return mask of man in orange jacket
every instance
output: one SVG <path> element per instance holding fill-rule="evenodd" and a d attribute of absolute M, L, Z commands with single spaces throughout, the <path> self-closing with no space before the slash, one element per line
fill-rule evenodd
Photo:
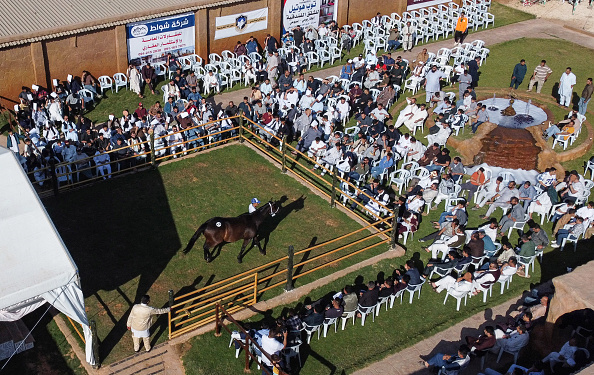
<path fill-rule="evenodd" d="M 454 37 L 455 39 L 455 46 L 457 46 L 463 43 L 468 33 L 468 19 L 466 16 L 464 11 L 462 11 L 459 16 L 456 24 Z"/>

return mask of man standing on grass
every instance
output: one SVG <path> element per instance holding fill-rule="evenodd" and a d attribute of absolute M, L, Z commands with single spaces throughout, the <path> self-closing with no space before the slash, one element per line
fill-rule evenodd
<path fill-rule="evenodd" d="M 561 106 L 567 109 L 571 103 L 571 100 L 573 92 L 573 88 L 576 83 L 576 76 L 572 71 L 571 67 L 567 67 L 560 80 L 558 92 L 559 95 L 560 105 Z"/>
<path fill-rule="evenodd" d="M 592 83 L 592 78 L 588 78 L 587 81 L 586 85 L 583 90 L 580 100 L 578 104 L 578 111 L 580 114 L 585 116 L 587 109 L 588 104 L 590 100 L 594 90 L 594 87 Z"/>
<path fill-rule="evenodd" d="M 524 78 L 527 71 L 527 69 L 526 64 L 524 59 L 520 59 L 522 60 L 517 64 L 515 66 L 513 70 L 510 84 L 510 88 L 517 89 L 518 89 L 519 85 L 522 83 Z"/>
<path fill-rule="evenodd" d="M 165 308 L 159 309 L 149 306 L 150 298 L 148 295 L 144 295 L 141 299 L 141 303 L 133 306 L 127 321 L 127 328 L 132 331 L 132 335 L 135 353 L 140 350 L 140 339 L 142 338 L 146 352 L 151 350 L 149 329 L 152 324 L 152 316 L 168 313 L 171 308 Z"/>
<path fill-rule="evenodd" d="M 552 71 L 546 64 L 546 60 L 542 60 L 540 64 L 535 68 L 532 76 L 530 80 L 529 85 L 527 92 L 531 92 L 534 85 L 537 84 L 537 88 L 536 92 L 541 94 L 542 87 L 552 73 Z"/>

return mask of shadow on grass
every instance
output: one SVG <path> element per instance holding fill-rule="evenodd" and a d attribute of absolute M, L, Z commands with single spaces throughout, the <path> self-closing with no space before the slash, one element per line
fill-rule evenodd
<path fill-rule="evenodd" d="M 86 297 L 94 295 L 113 325 L 108 334 L 100 340 L 100 358 L 104 360 L 127 332 L 126 321 L 133 304 L 139 302 L 142 295 L 149 294 L 151 287 L 166 267 L 181 245 L 171 211 L 160 171 L 149 170 L 121 179 L 116 179 L 47 200 L 45 205 L 79 269 L 83 291 Z M 106 301 L 99 295 L 102 290 L 117 292 L 127 304 L 115 314 L 113 301 Z M 130 297 L 119 287 L 135 279 L 139 279 L 136 290 Z M 105 184 L 110 184 L 110 194 L 99 194 L 105 190 Z M 151 214 L 146 214 L 146 207 L 150 207 Z M 163 319 L 159 319 L 157 325 L 161 325 Z M 92 201 L 87 197 L 96 197 Z"/>

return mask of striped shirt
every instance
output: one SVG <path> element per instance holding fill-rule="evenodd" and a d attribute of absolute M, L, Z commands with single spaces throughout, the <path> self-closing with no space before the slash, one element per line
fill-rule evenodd
<path fill-rule="evenodd" d="M 543 66 L 539 64 L 534 70 L 534 76 L 536 80 L 544 80 L 552 71 L 546 64 Z"/>

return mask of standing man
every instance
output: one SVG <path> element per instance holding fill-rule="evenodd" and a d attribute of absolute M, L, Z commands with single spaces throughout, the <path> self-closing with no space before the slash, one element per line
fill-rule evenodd
<path fill-rule="evenodd" d="M 588 104 L 590 100 L 594 90 L 594 87 L 592 83 L 592 78 L 588 78 L 587 81 L 586 85 L 583 90 L 581 96 L 580 100 L 578 104 L 578 111 L 580 114 L 585 116 L 587 109 Z"/>
<path fill-rule="evenodd" d="M 533 88 L 534 84 L 538 84 L 536 92 L 541 94 L 542 87 L 552 73 L 552 71 L 546 64 L 546 60 L 542 60 L 540 64 L 535 68 L 532 76 L 529 83 L 528 92 L 531 92 L 532 88 Z"/>
<path fill-rule="evenodd" d="M 132 335 L 135 353 L 140 350 L 140 339 L 142 338 L 146 352 L 151 350 L 150 341 L 150 334 L 149 329 L 152 324 L 152 316 L 163 314 L 170 312 L 170 308 L 165 308 L 159 309 L 149 306 L 150 300 L 150 295 L 144 295 L 141 299 L 141 303 L 133 306 L 127 321 L 127 328 L 132 331 Z"/>
<path fill-rule="evenodd" d="M 510 88 L 517 89 L 518 89 L 519 85 L 522 83 L 524 78 L 527 71 L 527 67 L 524 59 L 521 59 L 520 63 L 516 64 L 513 70 L 510 84 Z"/>
<path fill-rule="evenodd" d="M 463 74 L 460 74 L 458 81 L 459 89 L 459 93 L 458 98 L 463 98 L 464 97 L 464 93 L 467 91 L 468 87 L 472 85 L 473 79 L 471 75 L 469 74 L 467 69 L 464 69 Z"/>
<path fill-rule="evenodd" d="M 273 87 L 276 83 L 276 77 L 278 72 L 278 68 L 280 61 L 278 57 L 278 52 L 274 52 L 269 51 L 268 56 L 267 63 L 267 67 L 268 77 Z"/>
<path fill-rule="evenodd" d="M 413 43 L 413 35 L 416 31 L 415 27 L 412 25 L 410 21 L 407 21 L 406 26 L 403 27 L 401 31 L 403 47 L 404 52 L 411 51 L 412 51 Z"/>
<path fill-rule="evenodd" d="M 478 55 L 474 60 L 469 61 L 468 66 L 468 71 L 470 75 L 472 78 L 472 83 L 470 86 L 475 89 L 478 85 L 479 77 L 479 64 L 481 59 Z"/>
<path fill-rule="evenodd" d="M 463 43 L 468 33 L 468 19 L 466 16 L 464 11 L 462 11 L 459 17 L 458 17 L 455 29 L 454 38 L 455 36 L 455 46 L 457 46 Z"/>
<path fill-rule="evenodd" d="M 150 89 L 152 94 L 154 95 L 155 94 L 154 89 L 154 83 L 157 77 L 155 69 L 151 66 L 149 62 L 148 61 L 146 65 L 142 67 L 141 72 L 142 77 L 145 82 L 145 85 Z"/>
<path fill-rule="evenodd" d="M 573 88 L 576 83 L 576 76 L 572 72 L 571 67 L 567 67 L 565 72 L 562 75 L 560 79 L 559 87 L 558 91 L 560 103 L 559 103 L 561 107 L 568 109 L 569 105 L 571 104 L 571 100 L 573 92 Z"/>
<path fill-rule="evenodd" d="M 424 84 L 426 92 L 426 103 L 430 103 L 431 106 L 431 99 L 433 95 L 441 90 L 440 81 L 445 78 L 445 74 L 441 71 L 438 71 L 436 65 L 433 65 L 430 71 L 426 74 L 426 78 Z"/>

